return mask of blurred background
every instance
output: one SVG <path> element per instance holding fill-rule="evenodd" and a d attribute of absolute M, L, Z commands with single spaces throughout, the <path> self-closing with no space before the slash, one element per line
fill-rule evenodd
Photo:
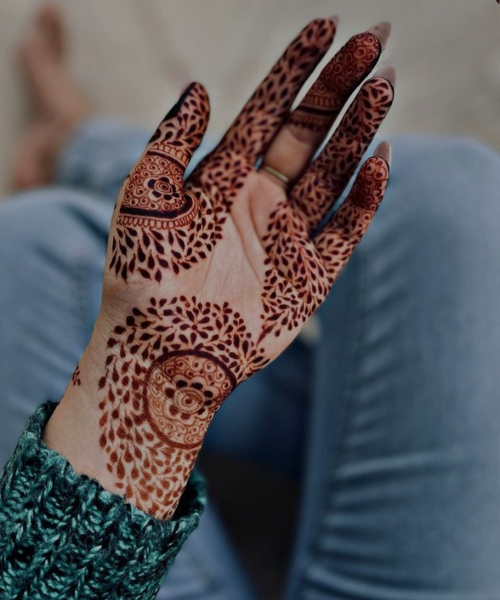
<path fill-rule="evenodd" d="M 385 19 L 393 23 L 393 33 L 382 63 L 391 63 L 398 69 L 396 102 L 383 127 L 383 134 L 409 132 L 469 136 L 500 150 L 500 8 L 494 0 L 103 0 L 61 0 L 70 42 L 70 65 L 76 80 L 98 113 L 117 115 L 152 130 L 178 97 L 182 88 L 193 79 L 204 83 L 210 94 L 212 106 L 211 136 L 220 136 L 286 45 L 309 20 L 319 16 L 340 15 L 341 20 L 336 41 L 329 57 L 351 36 Z M 230 526 L 250 573 L 260 573 L 255 582 L 263 598 L 276 598 L 286 566 L 293 533 L 290 527 L 297 505 L 297 486 L 257 469 L 242 472 L 240 463 L 219 460 L 205 465 L 219 508 Z M 12 154 L 30 118 L 28 98 L 17 63 L 18 46 L 38 4 L 37 0 L 0 0 L 0 178 L 0 197 L 9 189 Z M 262 550 L 262 530 L 268 536 L 266 548 Z M 254 487 L 252 482 L 266 479 L 265 485 Z M 228 493 L 227 480 L 233 482 Z"/>
<path fill-rule="evenodd" d="M 395 28 L 384 62 L 390 61 L 398 70 L 397 98 L 383 132 L 413 132 L 466 135 L 500 148 L 500 10 L 494 0 L 269 0 L 88 0 L 64 0 L 63 6 L 70 38 L 71 65 L 77 80 L 98 112 L 115 114 L 153 128 L 177 98 L 182 87 L 191 80 L 201 80 L 209 89 L 213 110 L 210 131 L 216 136 L 220 134 L 272 64 L 285 45 L 306 22 L 315 17 L 339 13 L 341 20 L 335 50 L 352 35 L 382 20 L 390 20 Z M 28 108 L 22 80 L 16 67 L 16 49 L 38 0 L 0 0 L 0 75 L 2 93 L 0 100 L 0 193 L 8 190 L 8 173 L 13 148 L 28 120 Z"/>

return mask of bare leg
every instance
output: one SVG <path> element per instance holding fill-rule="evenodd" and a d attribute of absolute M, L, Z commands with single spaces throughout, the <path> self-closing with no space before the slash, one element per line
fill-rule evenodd
<path fill-rule="evenodd" d="M 57 6 L 48 3 L 41 6 L 20 48 L 20 60 L 33 106 L 33 121 L 17 150 L 13 167 L 13 184 L 16 189 L 25 189 L 49 183 L 53 180 L 55 162 L 62 144 L 73 129 L 89 112 L 88 104 L 71 78 L 66 62 L 66 42 L 61 12 Z"/>

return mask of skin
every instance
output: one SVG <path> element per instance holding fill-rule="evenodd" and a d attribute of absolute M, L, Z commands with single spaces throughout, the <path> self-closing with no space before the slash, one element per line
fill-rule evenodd
<path fill-rule="evenodd" d="M 299 106 L 292 112 L 294 98 L 333 42 L 338 20 L 330 18 L 313 21 L 298 35 L 241 112 L 216 149 L 184 180 L 184 171 L 208 124 L 208 95 L 201 84 L 191 84 L 159 126 L 143 154 L 125 182 L 117 200 L 110 233 L 101 310 L 92 338 L 62 399 L 45 431 L 45 443 L 67 457 L 77 471 L 97 478 L 105 488 L 160 519 L 172 518 L 213 416 L 237 385 L 264 367 L 287 347 L 323 300 L 370 223 L 384 195 L 389 176 L 390 147 L 383 143 L 362 167 L 350 194 L 332 216 L 327 216 L 353 174 L 393 101 L 394 70 L 381 71 L 365 83 L 318 158 L 310 160 L 353 93 L 374 69 L 390 31 L 386 23 L 355 37 L 328 63 Z M 260 159 L 290 178 L 288 186 L 268 172 L 254 168 Z"/>
<path fill-rule="evenodd" d="M 56 162 L 63 144 L 74 129 L 91 111 L 83 95 L 75 84 L 67 67 L 66 37 L 60 9 L 56 5 L 42 4 L 27 31 L 19 52 L 19 63 L 30 100 L 32 123 L 16 149 L 12 173 L 12 183 L 14 188 L 23 190 L 53 182 Z"/>

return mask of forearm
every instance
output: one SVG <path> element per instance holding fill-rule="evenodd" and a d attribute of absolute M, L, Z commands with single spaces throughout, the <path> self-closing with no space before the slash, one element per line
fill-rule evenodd
<path fill-rule="evenodd" d="M 383 143 L 361 169 L 348 196 L 325 225 L 318 229 L 343 191 L 393 101 L 392 83 L 380 76 L 368 81 L 317 158 L 310 162 L 347 100 L 372 69 L 382 51 L 384 27 L 355 36 L 325 68 L 303 102 L 292 112 L 297 93 L 330 47 L 336 28 L 335 18 L 311 21 L 295 38 L 240 113 L 216 149 L 185 180 L 184 172 L 208 125 L 209 101 L 203 85 L 193 83 L 163 120 L 121 190 L 111 225 L 101 313 L 89 346 L 45 433 L 46 447 L 39 441 L 48 413 L 23 440 L 3 476 L 0 519 L 6 567 L 3 582 L 11 598 L 52 598 L 50 586 L 67 586 L 57 596 L 81 598 L 152 598 L 163 573 L 200 516 L 201 503 L 186 483 L 212 417 L 234 388 L 282 353 L 323 300 L 370 223 L 384 195 L 389 176 L 390 148 Z M 297 139 L 308 140 L 303 152 L 283 153 L 294 127 L 302 128 Z M 255 167 L 259 160 L 281 176 L 278 183 Z M 337 75 L 355 62 L 357 75 L 344 78 Z"/>
<path fill-rule="evenodd" d="M 189 378 L 184 361 L 174 364 L 177 370 L 170 380 L 166 378 L 164 364 L 161 348 L 155 348 L 155 341 L 140 339 L 145 334 L 138 316 L 134 325 L 126 326 L 132 320 L 116 311 L 113 326 L 105 314 L 100 316 L 96 329 L 73 377 L 46 429 L 44 439 L 47 445 L 65 457 L 77 472 L 97 479 L 106 490 L 123 497 L 136 507 L 159 519 L 170 519 L 174 514 L 188 480 L 212 415 L 211 411 L 205 410 L 200 414 Z M 183 407 L 197 410 L 189 414 L 181 412 Z M 195 380 L 203 379 L 203 372 L 196 372 Z M 178 387 L 178 377 L 183 379 L 184 388 Z"/>
<path fill-rule="evenodd" d="M 56 405 L 50 404 L 39 409 L 29 421 L 16 449 L 0 478 L 0 597 L 27 600 L 50 599 L 54 596 L 79 599 L 102 598 L 154 598 L 162 578 L 185 540 L 197 525 L 204 503 L 203 482 L 194 475 L 188 485 L 174 519 L 168 522 L 157 520 L 138 510 L 118 496 L 108 493 L 97 481 L 78 474 L 65 459 L 42 443 L 42 433 Z"/>

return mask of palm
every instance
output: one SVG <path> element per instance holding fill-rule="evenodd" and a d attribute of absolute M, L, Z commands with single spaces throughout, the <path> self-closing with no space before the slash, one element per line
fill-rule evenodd
<path fill-rule="evenodd" d="M 138 322 L 141 330 L 148 329 L 146 364 L 157 357 L 153 347 L 158 328 L 158 344 L 165 333 L 175 335 L 169 346 L 174 350 L 198 352 L 201 347 L 223 363 L 231 364 L 232 387 L 258 370 L 280 353 L 292 340 L 327 292 L 331 282 L 318 252 L 310 239 L 306 224 L 299 215 L 295 215 L 284 191 L 250 165 L 246 168 L 242 183 L 229 204 L 220 190 L 218 171 L 211 156 L 184 186 L 182 196 L 194 198 L 200 209 L 186 228 L 165 233 L 156 231 L 133 233 L 129 222 L 121 220 L 115 230 L 110 275 L 119 275 L 110 286 L 114 293 L 122 295 L 124 286 L 133 300 L 133 312 L 146 315 Z M 245 158 L 237 156 L 233 160 L 244 165 Z M 227 179 L 233 179 L 235 173 L 228 168 Z M 137 187 L 132 174 L 135 195 Z M 305 272 L 298 267 L 304 263 Z"/>
<path fill-rule="evenodd" d="M 196 298 L 218 304 L 227 303 L 243 318 L 253 346 L 258 348 L 259 363 L 251 361 L 244 366 L 240 377 L 246 377 L 262 367 L 262 357 L 266 362 L 275 358 L 296 336 L 304 322 L 323 298 L 329 288 L 326 271 L 321 269 L 322 260 L 309 238 L 306 224 L 294 214 L 283 189 L 279 188 L 267 177 L 251 168 L 223 219 L 221 236 L 205 261 L 178 278 L 181 289 L 192 289 Z M 205 189 L 210 188 L 210 169 L 209 162 L 204 166 L 205 174 L 199 175 Z M 298 264 L 305 261 L 306 252 L 314 263 L 307 266 L 307 273 L 300 275 Z M 316 282 L 311 291 L 313 270 Z"/>
<path fill-rule="evenodd" d="M 125 486 L 140 472 L 132 458 L 133 439 L 116 453 L 115 437 L 139 436 L 148 440 L 151 455 L 157 455 L 161 446 L 169 448 L 168 463 L 174 453 L 182 453 L 185 472 L 189 472 L 212 416 L 235 386 L 276 357 L 298 333 L 302 325 L 324 299 L 338 273 L 363 235 L 382 197 L 389 176 L 386 160 L 374 157 L 365 163 L 350 195 L 324 229 L 317 231 L 323 218 L 348 181 L 392 102 L 392 88 L 384 78 L 368 81 L 322 154 L 306 168 L 312 154 L 354 88 L 372 67 L 381 49 L 374 34 L 354 41 L 353 55 L 367 57 L 354 77 L 338 86 L 331 110 L 326 115 L 288 111 L 298 90 L 329 46 L 334 29 L 333 21 L 319 20 L 309 25 L 288 49 L 243 110 L 217 148 L 183 181 L 184 171 L 205 130 L 208 119 L 208 100 L 204 88 L 194 83 L 160 125 L 145 152 L 126 181 L 117 204 L 111 235 L 105 284 L 104 306 L 125 305 L 127 314 L 108 331 L 106 370 L 99 383 L 102 431 L 101 444 L 111 457 L 108 468 Z M 288 192 L 266 173 L 254 170 L 259 156 L 273 157 L 273 152 L 280 155 L 282 164 L 303 174 Z M 294 131 L 293 127 L 307 130 L 313 143 L 299 166 L 292 145 L 280 150 L 280 137 Z M 164 505 L 175 506 L 181 487 L 147 492 Z M 143 429 L 121 434 L 123 415 Z M 316 99 L 314 86 L 303 103 Z M 163 457 L 154 467 L 158 471 L 165 463 Z"/>

